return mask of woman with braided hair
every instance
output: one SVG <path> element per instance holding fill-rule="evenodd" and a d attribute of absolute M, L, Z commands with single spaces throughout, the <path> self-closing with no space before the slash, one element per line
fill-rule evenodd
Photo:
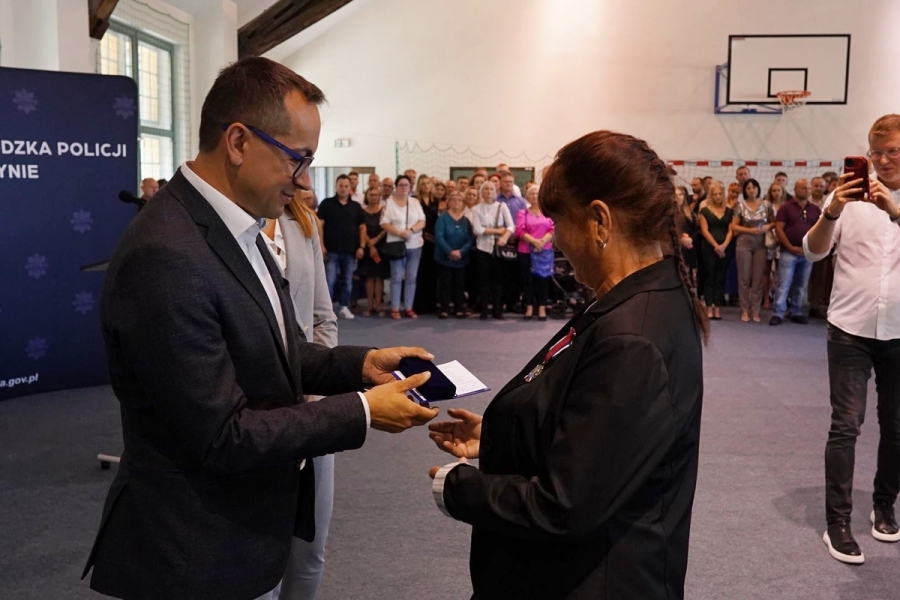
<path fill-rule="evenodd" d="M 474 598 L 627 598 L 642 599 L 683 598 L 692 507 L 696 482 L 703 383 L 701 346 L 709 331 L 704 308 L 691 294 L 689 274 L 678 250 L 681 226 L 674 188 L 664 163 L 645 142 L 628 135 L 599 130 L 564 146 L 548 169 L 541 185 L 539 202 L 543 212 L 554 221 L 556 244 L 574 268 L 576 279 L 596 291 L 597 300 L 572 318 L 495 397 L 482 417 L 459 408 L 448 410 L 454 420 L 431 425 L 431 437 L 438 447 L 458 458 L 479 458 L 478 467 L 458 462 L 431 469 L 434 497 L 442 513 L 473 526 L 470 565 Z"/>

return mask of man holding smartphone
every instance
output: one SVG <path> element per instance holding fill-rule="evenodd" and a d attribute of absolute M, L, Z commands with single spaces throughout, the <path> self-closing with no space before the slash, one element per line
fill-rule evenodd
<path fill-rule="evenodd" d="M 873 537 L 882 542 L 900 542 L 894 506 L 900 487 L 900 207 L 900 115 L 892 114 L 879 118 L 869 131 L 869 156 L 875 171 L 865 195 L 865 179 L 845 170 L 836 189 L 825 201 L 822 216 L 803 239 L 803 249 L 808 260 L 817 261 L 826 257 L 834 247 L 835 275 L 828 315 L 828 360 L 832 419 L 825 454 L 827 529 L 822 538 L 833 558 L 849 564 L 863 564 L 864 556 L 854 538 L 850 527 L 856 440 L 865 417 L 868 379 L 874 369 L 877 391 L 877 408 L 880 434 L 871 519 Z"/>

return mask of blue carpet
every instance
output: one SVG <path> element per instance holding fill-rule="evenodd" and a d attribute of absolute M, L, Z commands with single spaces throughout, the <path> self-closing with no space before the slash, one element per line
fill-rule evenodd
<path fill-rule="evenodd" d="M 806 326 L 787 323 L 778 328 L 740 322 L 730 310 L 723 321 L 713 323 L 713 337 L 705 358 L 706 383 L 699 480 L 694 512 L 686 596 L 691 599 L 840 600 L 900 598 L 900 545 L 880 544 L 867 533 L 878 434 L 872 385 L 868 418 L 857 447 L 854 531 L 868 561 L 856 568 L 831 560 L 820 539 L 824 526 L 823 455 L 830 415 L 823 322 L 817 320 Z M 100 471 L 95 453 L 121 451 L 118 406 L 109 388 L 94 388 L 15 399 L 0 404 L 0 599 L 64 599 L 97 598 L 79 578 L 98 523 L 105 495 L 114 471 Z M 373 431 L 362 450 L 337 456 L 335 507 L 320 598 L 326 600 L 420 598 L 448 599 L 467 598 L 471 592 L 467 568 L 469 527 L 440 515 L 431 498 L 428 468 L 448 461 L 420 429 L 395 436 Z M 563 322 L 446 320 L 423 317 L 417 320 L 361 319 L 340 322 L 340 341 L 348 344 L 424 346 L 436 354 L 437 362 L 459 359 L 496 392 Z M 481 412 L 494 391 L 447 404 Z"/>

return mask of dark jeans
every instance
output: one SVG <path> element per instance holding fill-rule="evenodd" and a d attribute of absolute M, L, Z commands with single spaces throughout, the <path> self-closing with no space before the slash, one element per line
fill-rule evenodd
<path fill-rule="evenodd" d="M 873 498 L 873 503 L 893 505 L 900 490 L 900 340 L 881 341 L 851 335 L 830 324 L 828 324 L 827 342 L 832 420 L 825 452 L 826 500 L 826 517 L 828 524 L 850 519 L 852 510 L 852 496 L 856 441 L 865 418 L 868 380 L 874 368 L 877 397 L 877 411 L 880 433 Z"/>
<path fill-rule="evenodd" d="M 451 267 L 440 264 L 441 274 L 440 284 L 441 298 L 441 312 L 450 313 L 451 301 L 455 312 L 462 312 L 464 309 L 464 299 L 466 267 Z"/>
<path fill-rule="evenodd" d="M 715 252 L 712 246 L 705 242 L 701 242 L 701 257 L 703 265 L 704 274 L 703 289 L 703 298 L 707 306 L 723 306 L 725 303 L 724 299 L 726 274 L 728 267 L 728 254 L 724 257 L 719 257 Z"/>
<path fill-rule="evenodd" d="M 356 255 L 351 253 L 328 252 L 325 264 L 326 274 L 326 279 L 332 301 L 342 307 L 349 307 L 352 293 L 352 279 L 356 266 Z"/>
<path fill-rule="evenodd" d="M 488 305 L 493 303 L 493 311 L 495 315 L 502 315 L 502 301 L 504 289 L 505 275 L 509 270 L 509 264 L 515 266 L 515 262 L 498 259 L 491 254 L 480 250 L 474 250 L 478 269 L 478 276 L 480 284 L 480 292 L 479 297 L 481 314 L 488 314 Z"/>

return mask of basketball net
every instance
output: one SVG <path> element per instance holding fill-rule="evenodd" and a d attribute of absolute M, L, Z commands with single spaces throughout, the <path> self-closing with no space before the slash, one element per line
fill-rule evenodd
<path fill-rule="evenodd" d="M 791 110 L 805 106 L 811 92 L 804 90 L 794 90 L 790 91 L 780 91 L 775 93 L 781 105 L 782 114 Z"/>

